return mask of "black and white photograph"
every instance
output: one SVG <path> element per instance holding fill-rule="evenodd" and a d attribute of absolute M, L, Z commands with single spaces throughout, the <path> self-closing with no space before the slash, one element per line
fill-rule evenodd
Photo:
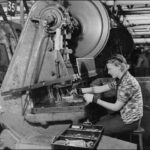
<path fill-rule="evenodd" d="M 28 149 L 55 150 L 118 150 L 150 150 L 150 0 L 0 0 L 0 149 L 5 150 L 24 150 Z"/>

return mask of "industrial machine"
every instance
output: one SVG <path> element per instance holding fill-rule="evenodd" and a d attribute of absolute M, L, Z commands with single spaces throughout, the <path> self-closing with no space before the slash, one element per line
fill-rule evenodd
<path fill-rule="evenodd" d="M 79 87 L 87 85 L 89 80 L 93 75 L 89 74 L 89 66 L 91 63 L 86 64 L 84 60 L 91 59 L 97 60 L 96 66 L 104 67 L 102 62 L 114 53 L 119 52 L 124 53 L 124 55 L 128 55 L 129 49 L 132 50 L 133 42 L 130 35 L 117 20 L 115 17 L 111 16 L 109 10 L 100 1 L 88 0 L 84 1 L 72 0 L 67 1 L 37 1 L 32 7 L 28 16 L 28 18 L 22 31 L 16 48 L 1 87 L 1 92 L 0 103 L 2 106 L 1 112 L 2 111 L 0 120 L 6 129 L 2 130 L 1 137 L 7 147 L 16 148 L 17 143 L 30 143 L 31 146 L 34 143 L 39 146 L 43 145 L 43 147 L 50 148 L 50 140 L 53 135 L 46 136 L 49 130 L 53 130 L 54 126 L 59 132 L 59 127 L 53 124 L 59 121 L 73 120 L 72 121 L 77 120 L 84 115 L 84 109 L 85 103 L 81 96 L 77 94 L 76 96 L 71 97 L 72 89 L 77 90 Z M 120 31 L 124 31 L 123 40 L 127 37 L 125 42 L 128 42 L 128 47 L 124 50 L 113 43 L 113 35 L 119 35 Z M 83 62 L 81 63 L 80 78 L 78 74 L 79 69 L 76 62 L 77 58 L 83 58 Z M 120 42 L 121 38 L 116 36 L 116 38 Z"/>

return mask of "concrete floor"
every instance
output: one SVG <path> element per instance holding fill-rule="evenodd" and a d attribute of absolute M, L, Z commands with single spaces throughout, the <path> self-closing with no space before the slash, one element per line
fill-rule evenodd
<path fill-rule="evenodd" d="M 144 110 L 144 116 L 143 117 L 141 126 L 145 129 L 145 131 L 143 135 L 143 140 L 144 150 L 149 150 L 150 148 L 150 116 L 149 118 L 150 114 L 150 111 L 148 110 Z M 62 131 L 62 124 L 60 129 L 59 124 L 58 126 L 57 124 L 58 128 L 55 126 L 52 131 L 53 131 L 54 134 L 51 133 L 51 137 L 52 135 L 56 135 L 56 130 L 57 128 L 57 132 L 60 134 Z M 135 143 L 139 141 L 134 141 Z M 66 126 L 65 124 L 64 126 Z"/>
<path fill-rule="evenodd" d="M 144 150 L 149 150 L 150 148 L 150 110 L 148 109 L 144 109 L 144 115 L 142 119 L 141 125 L 145 130 L 145 131 L 143 135 L 143 142 Z M 59 124 L 57 129 L 56 126 L 54 127 L 52 131 L 53 131 L 55 136 L 56 132 L 56 128 L 57 130 L 58 133 L 62 132 L 63 128 L 62 130 L 62 125 L 61 126 L 60 130 L 61 129 L 60 131 L 59 129 Z M 51 137 L 53 135 L 51 132 Z M 65 123 L 64 126 L 66 126 Z M 137 142 L 139 141 L 134 141 Z M 43 132 L 45 132 L 44 130 Z M 1 129 L 2 131 L 2 128 Z"/>

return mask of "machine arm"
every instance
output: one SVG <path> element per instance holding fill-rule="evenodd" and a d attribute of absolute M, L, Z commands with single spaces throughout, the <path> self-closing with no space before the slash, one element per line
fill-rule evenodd
<path fill-rule="evenodd" d="M 72 76 L 68 77 L 64 78 L 66 77 L 62 78 L 56 79 L 52 81 L 46 81 L 48 82 L 44 81 L 30 86 L 21 87 L 21 88 L 14 89 L 7 91 L 1 93 L 2 96 L 10 95 L 17 94 L 21 94 L 27 91 L 29 91 L 43 87 L 51 86 L 52 85 L 57 84 L 68 81 L 72 80 Z"/>

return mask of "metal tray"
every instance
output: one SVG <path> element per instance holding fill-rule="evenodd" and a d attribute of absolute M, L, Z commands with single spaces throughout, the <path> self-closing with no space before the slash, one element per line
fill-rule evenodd
<path fill-rule="evenodd" d="M 53 150 L 63 149 L 64 150 L 73 150 L 77 149 L 82 150 L 95 150 L 98 145 L 103 134 L 104 128 L 103 130 L 103 126 L 95 126 L 91 124 L 80 124 L 78 125 L 70 125 L 70 127 L 68 128 L 58 136 L 54 137 L 54 138 L 51 145 L 52 145 Z"/>

